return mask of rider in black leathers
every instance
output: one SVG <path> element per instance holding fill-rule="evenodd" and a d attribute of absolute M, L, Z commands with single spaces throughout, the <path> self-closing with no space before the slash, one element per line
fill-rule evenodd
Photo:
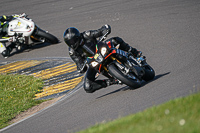
<path fill-rule="evenodd" d="M 104 88 L 110 85 L 117 84 L 119 84 L 120 81 L 116 80 L 112 78 L 107 74 L 103 74 L 109 79 L 101 80 L 96 80 L 95 76 L 96 76 L 97 73 L 96 72 L 93 68 L 88 68 L 86 67 L 88 66 L 84 65 L 87 57 L 85 50 L 83 47 L 85 45 L 90 48 L 90 47 L 95 46 L 97 42 L 97 38 L 101 37 L 102 36 L 107 32 L 110 34 L 111 30 L 111 27 L 109 25 L 105 25 L 100 28 L 101 29 L 95 30 L 91 30 L 85 31 L 81 33 L 75 28 L 73 27 L 67 28 L 63 35 L 65 43 L 69 46 L 69 54 L 72 59 L 76 64 L 77 66 L 77 70 L 81 73 L 87 72 L 85 76 L 84 83 L 84 88 L 87 93 L 93 93 L 93 92 L 102 88 Z M 119 44 L 120 44 L 119 49 L 126 51 L 137 57 L 141 56 L 142 52 L 137 50 L 136 48 L 133 48 L 123 41 L 121 38 L 117 37 L 114 37 L 107 40 L 106 41 L 106 42 L 110 42 L 109 41 L 115 45 L 115 46 Z"/>

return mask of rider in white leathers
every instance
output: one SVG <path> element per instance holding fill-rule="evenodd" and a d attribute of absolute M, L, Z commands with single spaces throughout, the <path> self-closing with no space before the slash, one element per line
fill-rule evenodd
<path fill-rule="evenodd" d="M 0 21 L 1 25 L 0 26 L 0 39 L 6 38 L 8 36 L 7 33 L 8 32 L 3 31 L 3 27 L 8 25 L 6 25 L 6 22 L 10 21 L 14 18 L 17 17 L 21 17 L 26 15 L 27 14 L 23 13 L 19 15 L 15 15 L 5 16 L 7 15 L 0 16 Z M 15 46 L 14 43 L 11 42 L 15 41 L 11 39 L 9 40 L 11 43 L 10 45 L 6 47 L 6 42 L 9 41 L 5 39 L 5 41 L 1 41 L 0 44 L 0 53 L 6 58 L 9 56 L 14 46 Z"/>

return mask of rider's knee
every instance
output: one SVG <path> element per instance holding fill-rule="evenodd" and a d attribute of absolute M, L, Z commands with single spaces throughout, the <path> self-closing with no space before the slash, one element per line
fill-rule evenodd
<path fill-rule="evenodd" d="M 84 90 L 88 93 L 93 93 L 95 91 L 92 86 L 88 83 L 85 82 L 84 85 Z"/>

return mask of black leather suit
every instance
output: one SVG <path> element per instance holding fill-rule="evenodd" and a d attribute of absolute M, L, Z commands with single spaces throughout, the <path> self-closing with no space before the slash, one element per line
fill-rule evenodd
<path fill-rule="evenodd" d="M 84 65 L 85 59 L 86 61 L 87 56 L 82 46 L 85 45 L 90 48 L 95 46 L 97 42 L 97 38 L 98 38 L 102 36 L 104 32 L 102 28 L 97 30 L 92 30 L 86 31 L 80 34 L 84 42 L 84 43 L 75 50 L 69 47 L 69 54 L 72 59 L 76 64 L 77 66 L 77 70 L 78 70 L 82 73 L 83 73 L 87 70 L 84 80 L 84 88 L 87 93 L 92 93 L 97 90 L 103 88 L 107 87 L 107 85 L 106 80 L 96 80 L 95 78 L 96 72 L 93 68 L 89 68 L 85 67 L 86 68 L 82 69 Z M 134 51 L 138 51 L 136 49 L 131 47 L 120 38 L 118 37 L 114 37 L 107 40 L 106 41 L 106 42 L 111 41 L 115 46 L 119 44 L 120 44 L 119 50 L 120 49 L 128 52 L 131 48 L 133 52 Z M 106 76 L 109 78 L 111 78 L 107 75 L 104 76 Z"/>

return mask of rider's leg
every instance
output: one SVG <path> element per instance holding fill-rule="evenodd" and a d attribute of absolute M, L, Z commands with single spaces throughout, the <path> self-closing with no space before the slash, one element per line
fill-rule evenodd
<path fill-rule="evenodd" d="M 142 53 L 142 52 L 137 50 L 137 49 L 132 47 L 121 38 L 119 37 L 113 37 L 109 39 L 105 42 L 111 41 L 115 47 L 116 46 L 119 44 L 120 44 L 119 49 L 123 50 L 130 53 L 135 57 L 137 57 L 141 55 Z"/>
<path fill-rule="evenodd" d="M 95 82 L 96 71 L 94 69 L 90 68 L 87 70 L 86 76 L 85 74 L 84 84 L 84 88 L 87 93 L 92 93 L 96 91 L 97 90 L 102 89 L 100 88 L 105 88 L 107 85 L 105 81 L 101 80 L 96 80 Z"/>
<path fill-rule="evenodd" d="M 89 68 L 85 76 L 84 83 L 84 88 L 87 93 L 92 93 L 96 91 L 97 90 L 102 89 L 100 88 L 104 88 L 106 87 L 114 84 L 118 84 L 119 82 L 120 81 L 111 78 L 109 79 L 101 80 L 97 80 L 95 79 L 96 73 L 96 72 L 93 68 Z"/>

